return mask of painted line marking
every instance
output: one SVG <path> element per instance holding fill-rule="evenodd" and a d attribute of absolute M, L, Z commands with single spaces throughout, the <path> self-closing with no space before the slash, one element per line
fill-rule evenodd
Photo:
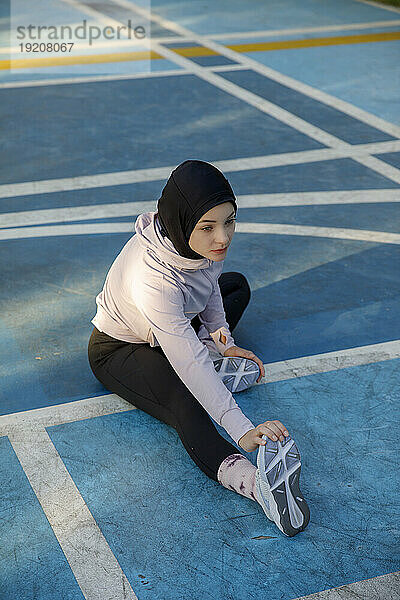
<path fill-rule="evenodd" d="M 266 375 L 256 385 L 287 380 L 290 379 L 345 369 L 350 367 L 366 365 L 400 358 L 400 340 L 391 341 L 375 344 L 342 350 L 337 350 L 332 352 L 293 359 L 281 361 L 264 365 Z"/>
<path fill-rule="evenodd" d="M 90 175 L 4 184 L 0 185 L 0 198 L 9 198 L 19 196 L 112 186 L 154 181 L 167 179 L 176 165 L 153 168 L 137 169 Z M 374 154 L 400 151 L 400 141 L 383 142 L 350 146 L 338 149 L 332 148 L 248 157 L 226 160 L 209 161 L 219 169 L 228 172 L 235 172 L 240 171 L 325 161 L 346 158 L 364 157 L 366 161 L 377 160 L 369 154 Z M 374 167 L 385 173 L 386 167 L 396 172 L 389 171 L 393 177 L 398 178 L 399 170 L 379 160 L 385 168 L 380 164 Z"/>
<path fill-rule="evenodd" d="M 0 214 L 0 228 L 14 228 L 24 226 L 41 225 L 47 223 L 67 223 L 73 221 L 109 218 L 134 217 L 146 212 L 157 212 L 157 200 L 133 202 L 87 205 L 49 209 L 42 209 L 4 213 Z M 278 194 L 253 194 L 236 196 L 238 208 L 253 208 L 295 206 L 307 206 L 351 204 L 369 204 L 396 203 L 400 202 L 400 190 L 362 190 L 339 192 L 321 192 Z"/>
<path fill-rule="evenodd" d="M 70 56 L 50 57 L 43 57 L 24 59 L 14 59 L 0 60 L 0 70 L 50 67 L 55 66 L 85 64 L 104 64 L 116 62 L 120 62 L 162 59 L 162 56 L 151 50 L 143 50 L 145 51 L 119 52 L 103 54 L 93 54 Z"/>
<path fill-rule="evenodd" d="M 57 85 L 112 81 L 115 80 L 125 80 L 173 76 L 188 75 L 191 74 L 181 68 L 179 69 L 172 69 L 160 71 L 142 72 L 128 74 L 104 75 L 94 75 L 71 77 L 65 77 L 52 80 L 52 79 L 13 81 L 0 83 L 0 89 L 16 88 L 23 87 L 33 87 Z M 215 72 L 222 71 L 242 70 L 246 68 L 241 65 L 234 64 L 230 65 L 217 65 L 202 68 Z"/>
<path fill-rule="evenodd" d="M 128 52 L 116 52 L 101 54 L 84 54 L 72 56 L 61 56 L 57 57 L 49 56 L 34 58 L 10 59 L 0 60 L 0 70 L 50 67 L 55 66 L 85 64 L 104 64 L 116 62 L 125 62 L 164 59 L 164 57 L 155 51 L 151 50 L 139 50 Z M 298 39 L 294 40 L 283 40 L 272 42 L 260 42 L 233 44 L 229 44 L 224 47 L 239 53 L 282 50 L 289 49 L 328 46 L 350 44 L 373 43 L 400 40 L 400 32 L 396 31 L 353 35 Z M 191 46 L 189 41 L 188 46 L 171 49 L 178 55 L 188 57 L 213 56 L 220 54 L 214 50 L 206 47 Z"/>
<path fill-rule="evenodd" d="M 387 10 L 393 12 L 400 13 L 400 9 L 390 5 L 372 1 L 370 0 L 355 0 L 361 3 L 373 6 L 375 8 Z"/>
<path fill-rule="evenodd" d="M 312 38 L 289 40 L 283 40 L 272 42 L 264 42 L 242 43 L 233 45 L 229 44 L 226 47 L 240 53 L 258 51 L 270 51 L 274 50 L 313 47 L 336 45 L 365 43 L 398 40 L 400 39 L 400 32 L 395 31 L 390 32 L 372 33 L 366 34 Z"/>
<path fill-rule="evenodd" d="M 157 52 L 220 89 L 238 98 L 281 121 L 325 145 L 337 148 L 343 148 L 350 147 L 347 143 L 285 110 L 274 104 L 210 71 L 205 71 L 202 67 L 159 44 L 152 44 Z M 259 63 L 227 48 L 202 36 L 193 35 L 191 31 L 138 6 L 129 0 L 115 0 L 116 4 L 126 8 L 134 8 L 137 13 L 147 19 L 163 26 L 182 35 L 192 36 L 193 40 L 216 51 L 220 54 L 234 60 L 240 64 L 249 65 L 263 74 L 267 74 L 267 70 Z M 396 131 L 400 138 L 400 128 L 380 120 L 382 129 L 383 124 L 392 131 Z M 75 0 L 62 0 L 66 3 L 85 11 L 85 7 Z M 317 92 L 312 87 L 302 84 L 302 88 L 308 90 L 308 94 Z M 353 159 L 363 164 L 363 159 L 357 157 Z M 299 81 L 291 80 L 298 86 Z M 334 98 L 335 108 L 338 100 Z M 277 75 L 282 78 L 281 74 Z M 97 11 L 93 11 L 98 15 Z"/>
<path fill-rule="evenodd" d="M 400 571 L 391 573 L 349 584 L 336 588 L 329 589 L 309 595 L 300 597 L 293 600 L 348 600 L 352 599 L 367 600 L 365 599 L 388 600 L 398 598 L 398 592 L 400 588 Z"/>
<path fill-rule="evenodd" d="M 298 192 L 271 194 L 247 194 L 236 196 L 240 204 L 240 208 L 263 208 L 271 206 L 312 206 L 342 204 L 377 204 L 395 202 L 400 202 L 400 189 L 392 190 L 373 189 L 371 190 L 342 190 L 326 192 Z M 153 205 L 156 206 L 156 200 Z"/>
<path fill-rule="evenodd" d="M 397 183 L 400 184 L 400 169 L 397 168 L 389 164 L 384 161 L 373 156 L 364 156 L 360 157 L 354 156 L 353 160 L 372 170 Z"/>
<path fill-rule="evenodd" d="M 24 430 L 30 427 L 37 428 L 49 427 L 76 421 L 123 412 L 137 409 L 135 407 L 115 394 L 108 393 L 103 395 L 41 408 L 24 411 L 0 416 L 0 437 L 10 435 L 15 433 L 21 428 Z"/>
<path fill-rule="evenodd" d="M 45 429 L 41 427 L 28 426 L 25 430 L 21 429 L 9 434 L 10 441 L 19 461 L 59 543 L 86 600 L 103 600 L 108 597 L 117 600 L 138 600 L 129 582 L 87 506 Z"/>
<path fill-rule="evenodd" d="M 400 339 L 386 342 L 352 348 L 276 362 L 264 364 L 266 375 L 254 386 L 322 373 L 391 360 L 400 358 Z M 135 407 L 115 394 L 108 394 L 98 397 L 93 397 L 82 400 L 9 414 L 0 416 L 0 436 L 17 436 L 20 430 L 42 428 L 137 409 Z"/>
<path fill-rule="evenodd" d="M 173 31 L 180 35 L 185 36 L 195 42 L 207 46 L 222 55 L 232 59 L 240 64 L 249 68 L 305 95 L 322 102 L 327 105 L 340 110 L 344 113 L 394 136 L 400 137 L 400 127 L 392 124 L 374 115 L 338 98 L 299 81 L 270 68 L 249 57 L 239 54 L 212 40 L 212 38 L 196 34 L 188 29 L 181 26 L 152 12 L 140 8 L 134 3 L 127 0 L 115 0 L 116 3 L 127 8 L 132 7 L 140 14 L 164 27 Z M 190 66 L 184 67 L 190 70 Z"/>
<path fill-rule="evenodd" d="M 204 70 L 201 66 L 157 43 L 152 43 L 148 40 L 141 40 L 153 46 L 157 52 L 207 82 L 271 116 L 324 145 L 335 149 L 350 148 L 350 144 L 298 117 L 288 111 L 248 90 L 223 78 L 214 72 Z M 203 36 L 194 35 L 191 31 L 169 20 L 162 18 L 148 10 L 138 6 L 129 0 L 115 0 L 115 4 L 127 8 L 133 8 L 139 15 L 168 29 L 182 35 L 192 36 L 193 40 L 241 64 L 250 66 L 253 70 L 283 83 L 313 98 L 319 97 L 322 102 L 340 109 L 346 114 L 350 114 L 350 104 L 338 103 L 338 99 L 324 94 L 313 88 L 265 67 L 256 61 L 240 54 Z M 385 163 L 376 158 L 354 156 L 353 160 L 383 175 L 400 184 L 400 170 Z M 388 123 L 381 119 L 375 118 L 363 111 L 352 109 L 353 114 L 358 114 L 356 118 L 369 124 L 373 121 L 375 128 L 378 123 L 381 130 L 400 137 L 400 127 Z M 101 13 L 87 8 L 75 0 L 61 0 L 67 4 L 91 14 L 95 14 L 101 20 Z M 346 111 L 342 108 L 347 106 Z"/>
<path fill-rule="evenodd" d="M 338 149 L 351 146 L 351 145 L 300 118 L 251 92 L 245 90 L 236 84 L 232 87 L 226 87 L 221 84 L 221 77 L 215 74 L 208 73 L 209 82 L 256 107 L 292 127 L 327 146 Z M 240 54 L 203 36 L 194 36 L 193 40 L 212 49 L 220 54 L 236 61 L 240 64 L 253 66 L 255 71 L 265 75 L 269 74 L 277 81 L 284 79 L 287 85 L 315 99 L 318 94 L 320 101 L 337 108 L 350 115 L 350 109 L 344 110 L 346 103 L 338 103 L 337 98 L 332 102 L 333 97 L 323 94 L 314 88 L 305 85 L 291 78 L 283 77 L 282 74 L 265 67 L 256 61 Z M 374 157 L 362 157 L 354 156 L 353 160 L 375 171 L 400 184 L 400 170 Z M 191 31 L 171 21 L 162 18 L 144 9 L 138 9 L 137 5 L 129 0 L 114 0 L 122 6 L 132 6 L 144 16 L 183 35 L 190 35 Z M 356 110 L 357 118 L 369 124 L 373 121 L 375 126 L 392 135 L 400 137 L 400 127 L 389 124 L 380 119 L 374 119 L 364 111 Z M 199 76 L 204 78 L 200 69 L 193 69 Z M 162 45 L 157 49 L 162 53 Z"/>
<path fill-rule="evenodd" d="M 347 24 L 332 25 L 298 28 L 293 28 L 272 30 L 242 31 L 228 33 L 210 34 L 209 38 L 213 40 L 219 40 L 240 38 L 274 37 L 283 35 L 302 34 L 335 31 L 346 31 L 362 29 L 370 29 L 384 27 L 390 27 L 400 25 L 400 19 L 394 19 L 392 20 L 388 20 Z M 185 41 L 185 37 L 184 39 L 176 37 L 171 41 Z M 155 41 L 167 41 L 165 38 L 161 40 L 160 38 Z M 191 37 L 187 37 L 188 41 L 192 39 Z"/>
<path fill-rule="evenodd" d="M 349 144 L 296 116 L 275 104 L 227 80 L 213 72 L 204 70 L 201 66 L 169 49 L 150 40 L 142 39 L 142 43 L 154 47 L 155 51 L 195 75 L 218 88 L 268 114 L 327 146 L 338 147 L 347 147 Z M 115 0 L 115 4 L 127 8 L 133 8 L 138 14 L 151 21 L 160 22 L 160 18 L 151 12 L 125 0 Z M 67 4 L 90 14 L 96 14 L 97 18 L 102 22 L 101 13 L 88 8 L 76 0 L 61 0 Z M 241 55 L 228 49 L 221 45 L 215 44 L 219 48 L 212 48 L 221 54 L 232 53 L 236 62 Z M 167 28 L 184 34 L 191 35 L 189 31 L 168 21 Z M 111 19 L 109 25 L 120 23 Z M 212 47 L 207 42 L 207 46 Z"/>
<path fill-rule="evenodd" d="M 389 190 L 385 189 L 371 189 L 369 190 L 355 190 L 315 192 L 305 192 L 262 194 L 250 194 L 236 196 L 240 203 L 240 207 L 245 208 L 291 206 L 308 206 L 327 205 L 344 204 L 393 203 L 400 202 L 400 189 Z"/>
<path fill-rule="evenodd" d="M 400 25 L 400 19 L 388 20 L 334 25 L 274 30 L 240 31 L 228 33 L 211 34 L 209 39 L 219 40 L 239 38 L 248 38 L 275 37 L 283 35 L 301 34 L 336 31 L 345 31 L 391 27 Z M 106 42 L 102 42 L 98 40 L 91 44 L 86 43 L 75 43 L 75 47 L 80 50 L 95 50 L 103 48 L 131 46 L 137 42 L 128 39 L 112 40 L 111 39 Z M 161 37 L 153 36 L 152 40 L 159 43 L 169 43 L 191 41 L 192 37 L 182 36 Z M 0 54 L 11 54 L 19 52 L 19 46 L 9 47 L 4 46 L 0 48 Z"/>
<path fill-rule="evenodd" d="M 212 38 L 208 38 L 196 34 L 156 15 L 152 14 L 152 20 L 168 27 L 169 22 L 182 37 L 172 38 L 164 38 L 169 41 L 187 39 L 208 45 L 220 54 L 237 61 L 239 57 L 240 68 L 250 68 L 277 81 L 341 111 L 383 131 L 400 137 L 400 128 L 351 104 L 337 98 L 267 67 L 248 57 L 242 56 L 214 42 Z M 42 80 L 35 82 L 12 82 L 0 83 L 0 88 L 21 87 L 40 85 L 55 85 L 63 83 L 77 83 L 89 81 L 104 81 L 114 79 L 134 78 L 144 76 L 152 76 L 152 74 L 136 74 L 132 76 L 106 76 L 82 78 L 67 78 L 61 81 Z M 313 28 L 289 30 L 280 30 L 288 33 L 305 31 L 330 30 L 342 27 L 349 28 L 353 26 L 344 26 L 332 26 L 332 28 Z M 192 74 L 190 60 L 184 64 L 184 73 L 168 73 L 162 72 L 162 77 L 174 74 Z M 226 66 L 226 70 L 237 69 L 238 65 Z M 201 67 L 202 70 L 217 71 L 218 69 Z M 354 25 L 369 27 L 368 23 Z M 272 32 L 262 32 L 262 34 L 268 33 L 272 35 L 280 31 Z M 387 23 L 383 22 L 375 22 L 376 26 Z M 155 38 L 152 42 L 163 40 L 163 38 Z M 172 59 L 172 51 L 168 57 Z M 98 17 L 99 13 L 97 12 L 93 13 Z M 232 35 L 242 35 L 238 32 Z M 224 70 L 223 66 L 218 70 Z M 393 129 L 397 128 L 397 134 Z M 215 39 L 221 37 L 216 35 Z"/>
<path fill-rule="evenodd" d="M 122 185 L 128 183 L 135 183 L 167 179 L 174 167 L 161 167 L 118 172 L 105 173 L 94 175 L 79 176 L 73 177 L 25 182 L 0 185 L 0 197 L 11 197 L 65 191 Z"/>
<path fill-rule="evenodd" d="M 289 112 L 230 82 L 219 76 L 214 72 L 208 71 L 196 64 L 158 44 L 155 44 L 157 50 L 164 56 L 181 66 L 187 71 L 197 75 L 208 82 L 255 107 L 320 142 L 337 150 L 349 151 L 353 146 L 293 115 Z M 219 44 L 201 36 L 193 36 L 194 40 L 205 44 L 224 55 L 252 68 L 257 71 L 268 76 L 274 75 L 275 80 L 283 82 L 287 85 L 291 82 L 291 87 L 311 97 L 322 96 L 317 90 L 264 67 L 257 62 L 232 51 Z M 354 160 L 383 175 L 400 184 L 400 171 L 376 158 L 353 156 Z M 155 22 L 184 35 L 191 35 L 191 32 L 144 9 L 138 7 L 133 3 L 126 0 L 116 0 L 117 4 L 129 8 L 134 7 L 138 13 Z M 359 119 L 369 123 L 373 121 L 375 127 L 379 122 L 379 129 L 400 136 L 400 128 L 385 122 L 359 110 L 354 111 Z M 62 0 L 68 4 L 91 14 L 99 15 L 98 11 L 89 10 L 74 0 Z M 337 107 L 337 99 L 324 94 L 321 101 L 329 104 L 327 100 L 333 101 Z M 350 114 L 350 110 L 345 110 L 345 114 Z"/>
<path fill-rule="evenodd" d="M 287 224 L 239 222 L 236 226 L 235 233 L 244 233 L 301 236 L 351 240 L 382 244 L 400 244 L 400 234 L 380 231 L 329 227 L 306 226 Z M 133 222 L 113 222 L 109 223 L 89 223 L 65 225 L 57 225 L 0 229 L 0 241 L 16 239 L 21 239 L 62 236 L 122 233 L 135 233 Z"/>
<path fill-rule="evenodd" d="M 307 226 L 286 224 L 254 223 L 247 223 L 241 222 L 237 224 L 235 232 L 242 233 L 251 233 L 284 235 L 305 236 L 354 240 L 375 243 L 400 244 L 400 234 L 378 231 L 355 229 L 345 228 L 327 227 Z"/>
<path fill-rule="evenodd" d="M 80 50 L 89 50 L 94 53 L 98 50 L 106 48 L 108 49 L 113 48 L 133 48 L 141 45 L 140 40 L 136 39 L 121 38 L 119 39 L 110 39 L 107 41 L 101 41 L 100 39 L 92 40 L 91 44 L 89 43 L 74 41 L 74 49 Z M 21 51 L 19 46 L 2 46 L 0 49 L 0 54 L 17 54 Z M 167 43 L 172 39 L 166 37 L 152 37 L 151 39 L 158 42 L 163 43 L 163 42 Z M 382 25 L 384 26 L 390 27 L 390 23 L 396 26 L 396 21 L 388 21 L 388 25 Z M 181 38 L 172 37 L 173 41 L 182 41 Z"/>

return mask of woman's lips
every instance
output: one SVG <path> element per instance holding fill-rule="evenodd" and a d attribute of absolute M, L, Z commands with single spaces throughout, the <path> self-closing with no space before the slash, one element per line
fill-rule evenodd
<path fill-rule="evenodd" d="M 219 253 L 223 253 L 227 248 L 226 246 L 224 249 L 216 250 L 211 250 L 214 252 Z"/>

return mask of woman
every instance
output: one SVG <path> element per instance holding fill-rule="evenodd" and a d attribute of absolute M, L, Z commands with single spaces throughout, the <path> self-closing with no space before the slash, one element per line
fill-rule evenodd
<path fill-rule="evenodd" d="M 233 190 L 224 175 L 213 165 L 199 160 L 186 160 L 172 171 L 158 201 L 157 212 L 142 213 L 136 220 L 135 233 L 125 245 L 108 272 L 103 289 L 96 298 L 97 312 L 92 322 L 94 326 L 88 347 L 89 361 L 94 375 L 107 389 L 176 429 L 187 452 L 204 473 L 227 488 L 259 502 L 266 514 L 284 534 L 291 536 L 305 528 L 309 519 L 308 507 L 299 490 L 300 456 L 284 425 L 279 420 L 269 420 L 255 426 L 242 412 L 231 393 L 247 387 L 265 375 L 262 361 L 250 351 L 236 346 L 231 335 L 250 299 L 250 289 L 244 275 L 233 272 L 221 274 L 225 257 L 233 236 L 237 206 Z M 248 453 L 259 447 L 257 468 L 218 432 L 211 418 L 224 428 L 235 443 Z M 240 380 L 240 387 L 236 386 L 231 380 Z M 221 358 L 213 363 L 212 356 Z"/>

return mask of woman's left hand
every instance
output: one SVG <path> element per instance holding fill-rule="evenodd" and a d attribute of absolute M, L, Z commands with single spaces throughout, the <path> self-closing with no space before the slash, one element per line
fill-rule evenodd
<path fill-rule="evenodd" d="M 224 351 L 224 357 L 243 357 L 255 361 L 258 365 L 260 369 L 260 375 L 257 380 L 257 384 L 261 379 L 261 378 L 265 376 L 265 371 L 263 363 L 254 353 L 249 350 L 244 349 L 237 346 L 233 346 Z"/>

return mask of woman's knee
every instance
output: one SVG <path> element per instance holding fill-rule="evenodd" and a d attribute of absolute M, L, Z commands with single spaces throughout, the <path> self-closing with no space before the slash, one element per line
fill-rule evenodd
<path fill-rule="evenodd" d="M 221 284 L 230 294 L 235 288 L 243 291 L 248 301 L 250 300 L 251 294 L 251 290 L 248 282 L 246 276 L 239 272 L 225 272 L 220 275 L 218 282 L 219 282 L 221 288 Z"/>
<path fill-rule="evenodd" d="M 244 298 L 246 302 L 246 307 L 249 302 L 251 297 L 251 290 L 248 282 L 246 276 L 239 272 L 232 272 L 232 273 L 235 277 L 235 281 L 238 289 L 240 289 Z"/>
<path fill-rule="evenodd" d="M 241 287 L 245 292 L 246 293 L 247 303 L 250 301 L 251 295 L 251 291 L 250 286 L 246 278 L 243 274 L 239 273 L 238 272 L 239 280 Z"/>

